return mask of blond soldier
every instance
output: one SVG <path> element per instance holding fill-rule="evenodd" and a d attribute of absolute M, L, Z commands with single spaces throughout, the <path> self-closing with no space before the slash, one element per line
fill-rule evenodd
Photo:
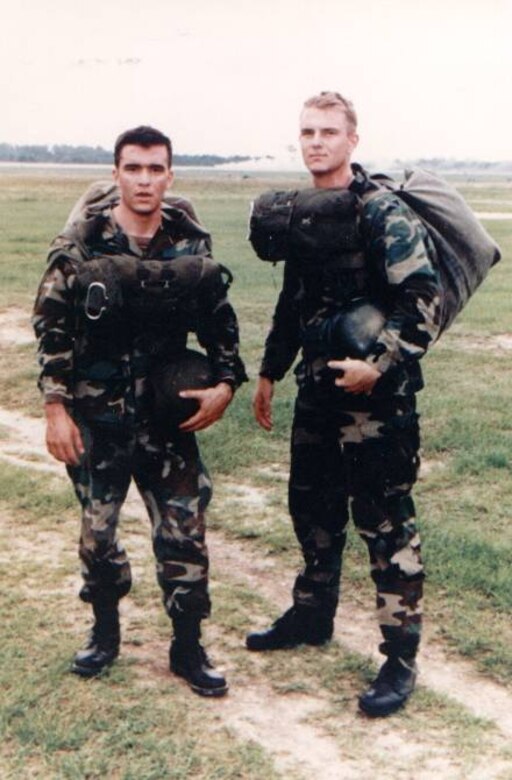
<path fill-rule="evenodd" d="M 383 641 L 379 649 L 387 658 L 371 688 L 360 697 L 360 709 L 372 716 L 387 715 L 402 706 L 414 688 L 421 623 L 421 604 L 424 575 L 411 491 L 418 472 L 419 429 L 414 396 L 423 386 L 419 360 L 439 332 L 439 278 L 432 260 L 435 251 L 424 227 L 401 200 L 391 194 L 377 201 L 363 197 L 375 186 L 361 167 L 350 162 L 358 142 L 356 113 L 351 103 L 337 93 L 326 92 L 305 102 L 300 118 L 300 141 L 304 160 L 318 194 L 342 190 L 335 223 L 330 223 L 336 242 L 326 228 L 311 251 L 292 245 L 285 263 L 284 281 L 266 344 L 253 406 L 256 419 L 264 429 L 271 430 L 274 386 L 290 368 L 301 348 L 301 360 L 296 368 L 298 391 L 292 431 L 289 509 L 305 563 L 293 586 L 293 606 L 266 631 L 248 634 L 247 647 L 253 652 L 294 647 L 301 643 L 320 645 L 330 640 L 339 596 L 341 565 L 349 513 L 368 548 Z M 375 313 L 375 305 L 382 316 L 380 332 L 363 355 L 343 347 L 344 329 L 352 311 Z M 343 220 L 343 231 L 335 226 Z"/>

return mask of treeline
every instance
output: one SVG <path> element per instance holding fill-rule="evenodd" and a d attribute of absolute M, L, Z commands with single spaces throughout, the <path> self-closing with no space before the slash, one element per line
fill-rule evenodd
<path fill-rule="evenodd" d="M 66 163 L 85 164 L 111 164 L 113 159 L 113 152 L 99 146 L 93 147 L 88 146 L 56 145 L 14 145 L 0 142 L 0 162 L 30 163 L 51 163 L 62 164 Z M 253 158 L 246 156 L 236 155 L 226 157 L 208 154 L 199 155 L 174 155 L 174 164 L 184 166 L 212 166 L 234 162 L 245 162 Z"/>

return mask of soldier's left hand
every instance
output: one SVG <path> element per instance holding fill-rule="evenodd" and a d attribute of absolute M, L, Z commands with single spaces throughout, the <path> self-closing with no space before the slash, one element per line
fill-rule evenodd
<path fill-rule="evenodd" d="M 186 390 L 180 392 L 180 396 L 184 398 L 191 398 L 196 399 L 199 403 L 199 409 L 195 414 L 186 420 L 179 426 L 180 430 L 187 432 L 194 432 L 207 428 L 222 417 L 225 410 L 231 401 L 234 393 L 232 387 L 226 383 L 222 382 L 215 386 L 202 390 Z"/>
<path fill-rule="evenodd" d="M 348 392 L 356 394 L 366 393 L 370 393 L 381 374 L 376 368 L 363 360 L 347 358 L 343 360 L 332 360 L 327 363 L 328 367 L 342 373 L 334 379 L 335 385 L 343 388 Z"/>

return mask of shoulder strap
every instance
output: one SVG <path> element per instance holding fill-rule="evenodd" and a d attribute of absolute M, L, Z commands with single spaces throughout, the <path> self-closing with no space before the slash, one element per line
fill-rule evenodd
<path fill-rule="evenodd" d="M 119 201 L 119 190 L 115 183 L 111 181 L 98 181 L 91 184 L 75 203 L 69 214 L 65 224 L 65 230 L 78 220 L 82 219 L 87 212 L 92 213 L 100 213 L 103 209 L 116 205 Z M 169 190 L 164 195 L 163 202 L 165 206 L 185 212 L 190 219 L 196 223 L 201 224 L 199 218 L 191 202 L 186 198 L 175 195 Z"/>
<path fill-rule="evenodd" d="M 390 177 L 384 174 L 375 174 L 368 178 L 369 185 L 367 189 L 357 193 L 360 202 L 364 205 L 370 201 L 390 193 L 396 193 L 400 191 L 400 186 Z"/>

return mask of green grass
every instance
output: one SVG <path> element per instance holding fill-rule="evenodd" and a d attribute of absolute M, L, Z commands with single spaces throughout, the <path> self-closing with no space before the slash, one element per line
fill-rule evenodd
<path fill-rule="evenodd" d="M 3 530 L 21 529 L 17 536 L 1 535 L 0 557 L 12 563 L 2 567 L 0 577 L 2 637 L 0 732 L 0 767 L 6 767 L 1 778 L 105 778 L 231 780 L 272 780 L 280 776 L 259 746 L 236 738 L 223 721 L 220 703 L 201 701 L 166 671 L 170 624 L 163 612 L 152 575 L 152 557 L 147 530 L 142 522 L 124 518 L 123 535 L 127 547 L 138 554 L 135 587 L 122 608 L 123 642 L 121 657 L 109 673 L 98 680 L 85 681 L 68 674 L 69 661 L 84 635 L 89 616 L 88 607 L 72 597 L 77 581 L 75 554 L 75 512 L 67 506 L 65 480 L 54 485 L 55 502 L 46 509 L 43 524 L 36 498 L 44 492 L 44 480 L 37 478 L 26 484 L 23 470 L 11 468 L 5 479 L 33 492 L 34 506 L 20 505 L 12 515 L 4 507 L 1 515 Z M 239 578 L 214 569 L 212 591 L 214 605 L 213 624 L 206 627 L 206 643 L 213 646 L 214 657 L 229 660 L 229 678 L 233 687 L 256 686 L 269 691 L 268 697 L 288 697 L 293 708 L 294 696 L 320 696 L 319 706 L 308 718 L 308 723 L 337 740 L 342 756 L 389 768 L 389 760 L 378 741 L 381 725 L 356 717 L 357 694 L 375 674 L 374 665 L 335 642 L 323 649 L 302 648 L 293 653 L 277 652 L 269 656 L 247 653 L 239 640 L 254 623 L 268 620 L 275 608 Z M 414 744 L 418 760 L 427 761 L 432 744 L 442 745 L 464 771 L 488 759 L 494 761 L 506 757 L 506 747 L 493 728 L 442 697 L 421 688 L 404 712 L 393 720 L 403 742 Z M 61 546 L 57 554 L 45 559 L 43 545 L 52 543 L 51 534 L 59 534 Z M 395 771 L 407 771 L 408 757 L 392 756 Z"/>
<path fill-rule="evenodd" d="M 168 673 L 166 660 L 171 626 L 163 614 L 154 581 L 151 588 L 146 575 L 131 599 L 133 615 L 124 636 L 126 651 L 110 673 L 98 680 L 83 681 L 67 673 L 71 657 L 84 638 L 90 610 L 75 598 L 77 579 L 75 543 L 76 512 L 70 506 L 70 492 L 62 479 L 53 486 L 52 499 L 42 503 L 49 486 L 40 478 L 27 477 L 25 471 L 10 467 L 2 476 L 1 490 L 7 505 L 2 505 L 2 525 L 0 591 L 0 619 L 2 624 L 0 733 L 1 737 L 0 762 L 1 778 L 118 778 L 138 780 L 200 778 L 204 780 L 245 778 L 257 780 L 277 777 L 268 758 L 257 745 L 237 739 L 221 724 L 215 706 L 206 705 Z M 130 655 L 130 648 L 144 647 L 151 637 L 150 660 L 156 653 L 159 667 L 156 673 Z M 151 558 L 149 537 L 141 523 L 130 532 L 130 523 L 124 525 L 129 541 L 135 533 L 138 545 L 146 545 L 146 564 Z M 30 493 L 31 502 L 15 497 L 15 491 Z"/>
<path fill-rule="evenodd" d="M 2 691 L 0 773 L 5 778 L 45 777 L 66 778 L 253 778 L 277 776 L 262 751 L 227 734 L 216 715 L 169 678 L 135 683 L 142 664 L 123 659 L 107 679 L 83 685 L 64 673 L 83 632 L 84 614 L 76 600 L 76 505 L 70 488 L 58 479 L 1 464 L 0 492 L 6 528 L 1 555 L 10 564 L 0 578 L 3 631 L 0 686 Z M 512 529 L 512 424 L 510 352 L 497 349 L 491 337 L 512 333 L 512 222 L 489 221 L 487 226 L 502 246 L 503 258 L 449 332 L 423 361 L 426 388 L 419 396 L 423 436 L 422 456 L 433 468 L 417 483 L 416 500 L 427 568 L 427 617 L 439 640 L 496 680 L 512 684 Z M 273 432 L 269 435 L 257 428 L 250 410 L 254 381 L 240 390 L 224 420 L 200 436 L 202 452 L 218 487 L 209 520 L 229 537 L 249 540 L 253 548 L 287 565 L 297 566 L 299 557 L 285 506 L 289 432 L 295 389 L 292 375 L 276 388 Z M 256 377 L 263 342 L 279 290 L 282 269 L 257 261 L 245 239 L 249 200 L 265 188 L 296 186 L 301 179 L 286 181 L 213 175 L 199 181 L 188 175 L 177 183 L 178 192 L 193 198 L 205 223 L 213 233 L 215 255 L 236 274 L 231 294 L 240 318 L 244 355 L 252 380 Z M 44 266 L 47 244 L 92 175 L 0 175 L 0 312 L 8 306 L 21 307 L 28 314 Z M 321 689 L 328 711 L 343 719 L 343 708 L 373 671 L 366 660 L 334 647 L 324 653 L 300 652 L 292 663 L 284 653 L 258 663 L 257 671 L 283 696 Z M 246 589 L 233 587 L 223 581 L 215 584 L 215 616 L 238 674 L 251 674 L 253 661 L 238 646 L 254 615 L 272 617 L 276 610 Z M 40 416 L 33 346 L 3 348 L 0 354 L 0 388 L 3 406 Z M 411 706 L 411 730 L 448 725 L 448 742 L 460 745 L 470 765 L 474 757 L 463 736 L 481 733 L 481 726 L 424 690 Z M 150 556 L 142 565 L 144 575 L 130 598 L 140 617 L 132 619 L 128 640 L 143 648 L 150 630 L 164 653 L 168 624 L 159 607 Z M 372 601 L 365 550 L 352 532 L 346 556 L 347 597 Z M 512 202 L 511 183 L 496 181 L 483 187 L 465 183 L 462 190 L 477 209 L 506 212 Z M 353 726 L 353 711 L 349 708 L 347 736 L 338 736 L 343 749 L 364 756 L 364 724 Z M 249 485 L 264 499 L 263 504 L 237 503 L 236 486 Z M 40 562 L 43 543 L 57 544 L 57 553 L 32 568 L 30 553 Z M 8 544 L 14 533 L 27 543 L 23 551 Z M 128 521 L 126 534 L 137 542 L 139 532 Z M 326 729 L 330 715 L 322 713 L 319 720 Z M 399 716 L 400 727 L 406 727 L 407 716 Z M 207 729 L 208 741 L 199 737 Z"/>

